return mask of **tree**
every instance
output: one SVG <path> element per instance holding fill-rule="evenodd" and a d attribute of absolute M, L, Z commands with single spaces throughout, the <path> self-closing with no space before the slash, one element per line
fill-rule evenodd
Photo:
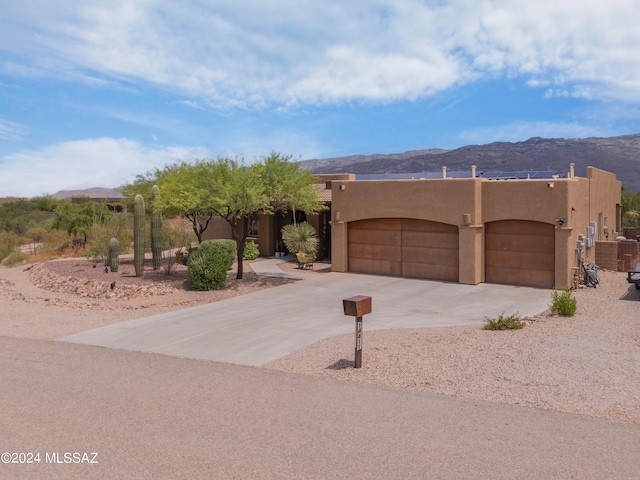
<path fill-rule="evenodd" d="M 627 190 L 623 185 L 622 190 L 622 214 L 623 226 L 628 227 L 637 227 L 640 223 L 640 192 L 630 193 Z"/>
<path fill-rule="evenodd" d="M 243 257 L 248 231 L 246 227 L 249 216 L 255 213 L 270 214 L 298 209 L 302 209 L 309 213 L 316 213 L 326 208 L 318 200 L 318 193 L 313 187 L 315 178 L 307 171 L 300 168 L 298 163 L 290 161 L 291 157 L 272 152 L 270 156 L 263 159 L 260 163 L 249 166 L 235 160 L 223 158 L 212 161 L 201 160 L 194 163 L 182 162 L 167 166 L 152 173 L 137 176 L 134 184 L 122 187 L 125 195 L 141 194 L 150 198 L 152 185 L 157 184 L 162 192 L 157 204 L 164 216 L 182 216 L 190 220 L 198 241 L 202 243 L 202 235 L 215 215 L 227 222 L 231 228 L 232 238 L 236 241 L 238 266 L 237 279 L 243 279 Z"/>
<path fill-rule="evenodd" d="M 230 159 L 219 159 L 212 164 L 212 178 L 214 182 L 211 186 L 211 193 L 214 204 L 214 213 L 226 221 L 231 226 L 232 238 L 236 241 L 237 249 L 237 279 L 243 279 L 243 270 L 244 250 L 248 233 L 246 226 L 246 221 L 252 213 L 268 211 L 269 207 L 268 197 L 264 194 L 264 189 L 258 170 L 255 166 L 249 167 Z"/>
<path fill-rule="evenodd" d="M 317 213 L 327 208 L 318 200 L 318 192 L 312 185 L 317 182 L 317 177 L 313 176 L 308 170 L 301 168 L 299 163 L 291 161 L 292 156 L 284 156 L 273 151 L 269 157 L 264 158 L 261 164 L 256 165 L 257 173 L 260 177 L 263 188 L 269 204 L 269 213 L 285 213 L 292 210 L 295 223 L 295 210 L 304 210 L 308 215 Z"/>
<path fill-rule="evenodd" d="M 202 160 L 193 164 L 186 162 L 175 163 L 145 175 L 138 175 L 134 184 L 122 186 L 123 193 L 129 197 L 139 193 L 147 200 L 147 204 L 151 206 L 151 189 L 156 183 L 162 193 L 155 205 L 162 212 L 164 217 L 181 216 L 189 220 L 199 243 L 202 243 L 202 235 L 207 228 L 214 214 L 211 193 L 213 179 L 212 178 L 211 162 Z"/>
<path fill-rule="evenodd" d="M 51 227 L 57 230 L 65 230 L 68 235 L 78 236 L 82 236 L 83 245 L 86 244 L 88 235 L 106 224 L 112 215 L 105 203 L 94 203 L 88 199 L 84 203 L 78 204 L 73 204 L 68 200 L 60 203 L 56 209 L 56 216 Z"/>

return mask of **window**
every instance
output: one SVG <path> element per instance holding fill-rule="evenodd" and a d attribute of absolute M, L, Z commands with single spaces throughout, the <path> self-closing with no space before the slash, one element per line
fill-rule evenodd
<path fill-rule="evenodd" d="M 257 213 L 252 213 L 254 214 L 251 214 L 248 220 L 248 236 L 250 236 L 257 237 L 259 233 L 259 217 Z"/>

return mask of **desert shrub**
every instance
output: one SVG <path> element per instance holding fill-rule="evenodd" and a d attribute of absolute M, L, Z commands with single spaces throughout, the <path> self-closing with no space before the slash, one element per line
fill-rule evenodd
<path fill-rule="evenodd" d="M 555 290 L 552 293 L 551 313 L 564 316 L 572 316 L 576 313 L 577 305 L 577 300 L 573 297 L 573 293 L 569 288 L 561 291 Z"/>
<path fill-rule="evenodd" d="M 194 290 L 203 291 L 223 289 L 227 276 L 227 272 L 231 265 L 232 261 L 226 248 L 218 244 L 219 245 L 212 245 L 204 249 L 200 249 L 190 254 L 187 265 L 188 267 L 189 289 Z"/>
<path fill-rule="evenodd" d="M 501 330 L 522 329 L 525 324 L 520 318 L 519 311 L 509 316 L 505 316 L 503 311 L 503 313 L 499 315 L 497 319 L 486 317 L 485 322 L 483 328 L 485 330 Z"/>
<path fill-rule="evenodd" d="M 197 250 L 206 250 L 212 248 L 221 248 L 228 252 L 230 259 L 230 266 L 236 258 L 237 252 L 237 245 L 235 240 L 229 239 L 214 239 L 212 240 L 206 240 L 200 243 Z"/>
<path fill-rule="evenodd" d="M 0 261 L 7 257 L 11 252 L 11 251 L 8 245 L 4 243 L 0 243 Z"/>
<path fill-rule="evenodd" d="M 161 266 L 167 275 L 171 275 L 175 271 L 176 261 L 176 254 L 184 249 L 189 247 L 196 238 L 192 230 L 185 228 L 185 226 L 175 221 L 167 221 L 162 223 L 162 242 L 164 250 L 162 251 Z"/>
<path fill-rule="evenodd" d="M 15 251 L 10 252 L 4 261 L 4 265 L 11 267 L 25 263 L 29 259 L 29 255 L 26 254 L 18 250 L 13 250 Z"/>
<path fill-rule="evenodd" d="M 0 232 L 0 244 L 4 244 L 8 250 L 7 255 L 12 251 L 19 246 L 21 242 L 19 236 L 14 233 L 10 232 Z"/>
<path fill-rule="evenodd" d="M 246 243 L 243 255 L 246 260 L 252 260 L 256 259 L 259 255 L 259 248 L 257 244 L 255 242 L 251 241 Z"/>
<path fill-rule="evenodd" d="M 296 225 L 290 224 L 282 228 L 282 239 L 289 252 L 294 253 L 302 252 L 308 255 L 315 255 L 319 245 L 319 240 L 315 228 L 307 222 L 302 222 Z"/>

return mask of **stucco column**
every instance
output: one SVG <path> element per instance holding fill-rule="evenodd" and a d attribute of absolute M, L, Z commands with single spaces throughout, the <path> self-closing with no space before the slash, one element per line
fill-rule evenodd
<path fill-rule="evenodd" d="M 330 222 L 331 228 L 331 237 L 332 241 L 331 246 L 331 270 L 335 272 L 348 272 L 348 234 L 347 223 L 334 220 Z"/>
<path fill-rule="evenodd" d="M 572 277 L 571 267 L 576 265 L 575 259 L 576 255 L 575 248 L 576 250 L 575 242 L 572 238 L 573 228 L 567 227 L 555 227 L 555 283 L 554 288 L 559 289 L 564 289 L 569 287 L 572 281 Z"/>
<path fill-rule="evenodd" d="M 480 225 L 461 226 L 459 228 L 459 283 L 464 284 L 476 285 L 483 281 L 482 269 L 483 261 L 483 243 L 484 227 Z"/>

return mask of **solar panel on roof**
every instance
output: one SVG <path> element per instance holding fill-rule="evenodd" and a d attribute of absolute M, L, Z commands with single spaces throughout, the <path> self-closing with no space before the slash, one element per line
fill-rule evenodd
<path fill-rule="evenodd" d="M 550 179 L 557 175 L 558 178 L 565 178 L 565 175 L 559 175 L 554 171 L 508 171 L 504 172 L 476 172 L 476 176 L 492 180 L 523 179 Z M 442 178 L 442 172 L 422 172 L 418 173 L 396 173 L 374 174 L 356 174 L 356 180 L 381 180 L 404 179 L 437 179 Z M 471 178 L 471 171 L 465 171 L 463 172 L 447 172 L 447 178 Z"/>

